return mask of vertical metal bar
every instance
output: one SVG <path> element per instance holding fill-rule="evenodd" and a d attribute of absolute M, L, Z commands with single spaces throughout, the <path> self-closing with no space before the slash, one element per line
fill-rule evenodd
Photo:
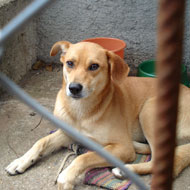
<path fill-rule="evenodd" d="M 157 74 L 159 78 L 157 88 L 158 88 L 157 115 L 155 134 L 155 157 L 153 169 L 153 175 L 151 187 L 152 190 L 170 190 L 172 187 L 172 178 L 174 158 L 175 145 L 176 129 L 179 86 L 181 66 L 182 54 L 182 48 L 184 21 L 184 14 L 185 0 L 160 0 L 159 4 L 158 27 L 158 39 L 157 62 Z"/>

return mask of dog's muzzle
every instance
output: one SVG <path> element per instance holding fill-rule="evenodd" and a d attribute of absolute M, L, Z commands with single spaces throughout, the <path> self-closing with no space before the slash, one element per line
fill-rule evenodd
<path fill-rule="evenodd" d="M 72 97 L 75 98 L 81 98 L 82 97 L 81 94 L 83 87 L 80 83 L 71 83 L 69 86 L 69 90 L 71 94 Z"/>

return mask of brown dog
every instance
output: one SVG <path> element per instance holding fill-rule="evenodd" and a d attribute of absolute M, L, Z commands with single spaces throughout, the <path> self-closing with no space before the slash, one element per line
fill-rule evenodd
<path fill-rule="evenodd" d="M 54 113 L 58 117 L 74 127 L 84 135 L 101 144 L 108 151 L 118 158 L 127 163 L 131 162 L 135 159 L 136 153 L 152 153 L 152 159 L 149 163 L 132 164 L 125 165 L 134 172 L 141 174 L 147 174 L 152 172 L 152 161 L 154 158 L 153 134 L 155 105 L 155 93 L 156 79 L 148 78 L 127 77 L 129 72 L 129 68 L 120 57 L 94 43 L 84 42 L 73 44 L 65 41 L 61 41 L 54 44 L 51 51 L 51 56 L 55 56 L 60 51 L 62 52 L 60 60 L 63 64 L 63 85 L 57 96 Z M 9 174 L 14 175 L 23 172 L 41 157 L 58 149 L 64 146 L 66 147 L 74 141 L 62 131 L 58 131 L 40 140 L 34 144 L 32 148 L 21 157 L 13 161 L 6 169 Z M 79 156 L 59 175 L 58 182 L 58 189 L 71 190 L 73 188 L 76 177 L 88 168 L 102 167 L 110 165 L 105 160 L 93 152 L 89 152 Z M 190 100 L 190 90 L 182 85 L 181 92 L 179 118 L 177 134 L 178 140 L 187 140 L 190 135 L 190 117 L 188 117 L 190 110 L 188 103 Z M 184 168 L 190 164 L 190 144 L 177 146 L 175 161 L 174 175 L 177 176 Z M 117 176 L 121 175 L 119 169 L 112 170 Z M 150 146 L 142 143 L 147 140 Z"/>

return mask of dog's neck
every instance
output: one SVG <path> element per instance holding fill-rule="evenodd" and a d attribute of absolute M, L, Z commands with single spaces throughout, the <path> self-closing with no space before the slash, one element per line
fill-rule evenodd
<path fill-rule="evenodd" d="M 93 120 L 97 120 L 104 110 L 105 112 L 110 103 L 112 99 L 113 95 L 113 90 L 114 86 L 111 81 L 108 81 L 108 82 L 103 90 L 98 94 L 94 96 L 94 95 L 89 97 L 76 100 L 72 98 L 65 95 L 66 99 L 64 100 L 64 104 L 68 105 L 67 106 L 68 113 L 73 120 L 89 119 L 91 117 L 95 117 L 97 118 Z M 63 84 L 63 88 L 65 94 L 66 92 L 65 87 Z M 99 110 L 101 110 L 101 113 L 99 113 Z"/>

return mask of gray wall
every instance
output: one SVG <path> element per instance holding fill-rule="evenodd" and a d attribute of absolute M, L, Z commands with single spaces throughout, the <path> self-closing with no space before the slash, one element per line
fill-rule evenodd
<path fill-rule="evenodd" d="M 185 65 L 187 65 L 189 73 L 190 71 L 190 1 L 188 0 L 186 0 L 186 9 L 185 14 L 186 12 L 185 17 L 185 24 L 184 39 L 184 57 L 183 61 Z"/>
<path fill-rule="evenodd" d="M 37 37 L 36 26 L 36 22 L 37 21 L 33 20 L 25 27 L 16 34 L 11 37 L 7 42 L 5 46 L 5 50 L 2 58 L 0 64 L 0 70 L 6 74 L 12 79 L 17 82 L 26 74 L 31 67 L 32 63 L 34 63 L 36 59 L 36 42 Z M 32 0 L 26 1 L 28 0 L 0 0 L 0 28 L 7 24 L 10 20 L 24 8 Z"/>
<path fill-rule="evenodd" d="M 91 0 L 58 0 L 46 10 L 43 13 L 37 20 L 38 46 L 38 50 L 37 52 L 38 58 L 42 59 L 48 62 L 54 60 L 58 61 L 58 58 L 52 60 L 49 56 L 49 51 L 53 43 L 60 40 L 67 40 L 74 43 L 90 37 L 101 37 L 103 36 L 120 38 L 126 42 L 127 46 L 125 54 L 128 63 L 132 69 L 138 66 L 143 60 L 155 58 L 156 44 L 156 20 L 158 4 L 157 6 L 157 0 Z M 189 11 L 187 11 L 186 29 L 185 44 L 186 49 L 185 52 L 184 61 L 186 64 L 190 64 L 190 53 L 189 49 L 190 43 L 190 34 L 189 23 L 190 19 Z M 188 5 L 187 10 L 190 10 L 190 4 L 188 0 Z"/>
<path fill-rule="evenodd" d="M 59 62 L 58 57 L 54 58 L 50 58 L 49 53 L 51 47 L 56 41 L 63 40 L 67 40 L 74 43 L 90 37 L 113 37 L 122 39 L 127 43 L 127 47 L 125 51 L 125 57 L 132 70 L 138 66 L 138 64 L 147 59 L 152 59 L 155 57 L 156 41 L 156 30 L 157 0 L 76 0 L 56 0 L 45 10 L 43 10 L 39 16 L 27 24 L 25 28 L 15 35 L 8 41 L 0 66 L 0 70 L 7 74 L 11 78 L 16 81 L 18 81 L 25 75 L 37 58 L 49 62 L 54 61 Z M 2 27 L 21 10 L 33 0 L 0 0 L 0 27 Z M 190 1 L 187 1 L 186 16 L 185 44 L 184 57 L 183 61 L 188 67 L 190 71 L 190 20 Z"/>

